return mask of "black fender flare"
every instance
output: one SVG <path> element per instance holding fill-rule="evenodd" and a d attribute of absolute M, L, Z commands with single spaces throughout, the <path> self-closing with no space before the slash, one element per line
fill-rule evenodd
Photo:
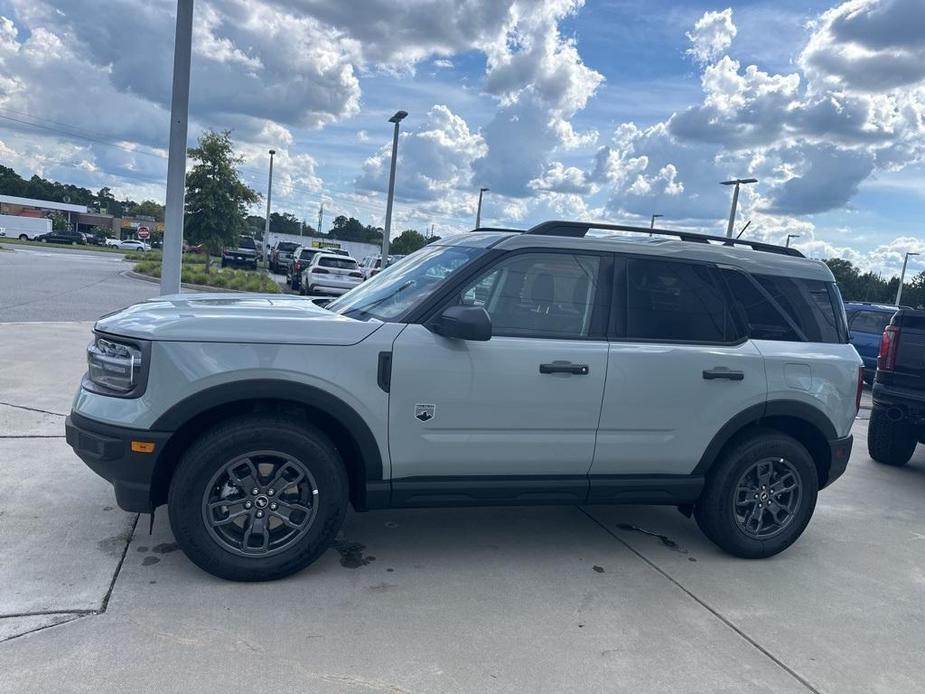
<path fill-rule="evenodd" d="M 826 414 L 819 408 L 801 401 L 781 399 L 754 405 L 744 410 L 729 420 L 712 439 L 691 475 L 705 475 L 713 464 L 726 444 L 740 431 L 747 426 L 758 423 L 767 417 L 785 416 L 803 420 L 815 428 L 829 441 L 835 440 L 837 436 L 836 428 Z"/>
<path fill-rule="evenodd" d="M 158 418 L 151 428 L 156 431 L 173 432 L 194 418 L 217 407 L 234 403 L 261 400 L 289 401 L 322 411 L 339 421 L 354 438 L 363 460 L 364 476 L 367 482 L 383 481 L 383 464 L 377 441 L 363 418 L 350 406 L 337 397 L 319 388 L 291 381 L 272 379 L 252 379 L 217 385 L 198 392 L 175 404 Z"/>

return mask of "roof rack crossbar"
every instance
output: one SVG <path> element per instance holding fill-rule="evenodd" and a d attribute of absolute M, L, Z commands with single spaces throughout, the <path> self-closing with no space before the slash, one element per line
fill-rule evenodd
<path fill-rule="evenodd" d="M 583 237 L 592 229 L 596 229 L 659 235 L 675 237 L 683 241 L 702 243 L 709 243 L 713 242 L 728 246 L 746 246 L 756 250 L 797 257 L 805 257 L 801 252 L 793 248 L 744 239 L 737 239 L 691 232 L 613 224 L 584 222 L 558 221 L 547 221 L 536 225 L 525 232 L 525 234 L 579 238 Z"/>

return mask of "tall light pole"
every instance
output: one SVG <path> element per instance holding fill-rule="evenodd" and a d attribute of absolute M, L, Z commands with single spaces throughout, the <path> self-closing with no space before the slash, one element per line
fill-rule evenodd
<path fill-rule="evenodd" d="M 665 215 L 659 214 L 653 214 L 651 217 L 650 225 L 650 229 L 654 229 L 656 219 L 663 217 Z"/>
<path fill-rule="evenodd" d="M 387 206 L 381 254 L 381 269 L 384 270 L 388 264 L 390 234 L 395 182 L 397 155 L 399 132 L 399 124 L 408 114 L 404 111 L 397 111 L 388 121 L 394 124 L 394 129 L 387 201 Z"/>
<path fill-rule="evenodd" d="M 477 211 L 476 222 L 475 227 L 476 229 L 480 228 L 480 220 L 481 212 L 483 197 L 483 193 L 489 191 L 489 188 L 485 187 L 481 187 L 479 191 L 479 195 Z"/>
<path fill-rule="evenodd" d="M 726 234 L 727 238 L 732 238 L 739 195 L 740 185 L 747 184 L 758 183 L 757 179 L 752 178 L 746 179 L 735 179 L 721 182 L 721 185 L 735 185 L 733 196 L 729 220 Z"/>
<path fill-rule="evenodd" d="M 273 167 L 274 156 L 276 152 L 273 148 L 268 151 L 270 156 L 267 195 L 267 203 L 264 234 L 264 257 L 268 265 L 269 259 L 269 242 L 271 206 Z"/>
<path fill-rule="evenodd" d="M 791 247 L 790 246 L 790 242 L 792 238 L 800 238 L 802 234 L 787 234 L 785 246 L 787 248 Z"/>
<path fill-rule="evenodd" d="M 186 163 L 193 12 L 194 0 L 177 0 L 177 10 L 171 105 L 171 122 L 169 134 L 168 166 L 166 192 L 165 229 L 162 254 L 162 269 L 160 287 L 160 295 L 176 294 L 180 292 L 182 257 Z"/>
<path fill-rule="evenodd" d="M 899 307 L 902 294 L 905 274 L 906 272 L 908 260 L 910 256 L 916 256 L 920 254 L 917 252 L 906 252 L 904 258 L 899 284 L 896 296 L 895 305 Z"/>

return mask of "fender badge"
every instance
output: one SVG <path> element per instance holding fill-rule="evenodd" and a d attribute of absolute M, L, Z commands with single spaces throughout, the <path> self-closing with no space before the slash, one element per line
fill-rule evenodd
<path fill-rule="evenodd" d="M 435 412 L 436 408 L 435 404 L 416 404 L 415 407 L 414 414 L 415 418 L 422 422 L 426 422 L 432 420 L 435 416 Z"/>

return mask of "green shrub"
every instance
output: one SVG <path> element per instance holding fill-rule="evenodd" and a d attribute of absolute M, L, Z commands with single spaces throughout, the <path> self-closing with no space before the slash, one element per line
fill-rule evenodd
<path fill-rule="evenodd" d="M 264 293 L 277 293 L 281 291 L 279 285 L 271 278 L 263 272 L 246 271 L 213 267 L 209 273 L 205 272 L 204 258 L 201 262 L 183 263 L 181 279 L 183 283 L 224 288 L 241 291 Z M 161 277 L 161 262 L 146 257 L 135 265 L 134 270 L 138 273 L 154 277 Z"/>

